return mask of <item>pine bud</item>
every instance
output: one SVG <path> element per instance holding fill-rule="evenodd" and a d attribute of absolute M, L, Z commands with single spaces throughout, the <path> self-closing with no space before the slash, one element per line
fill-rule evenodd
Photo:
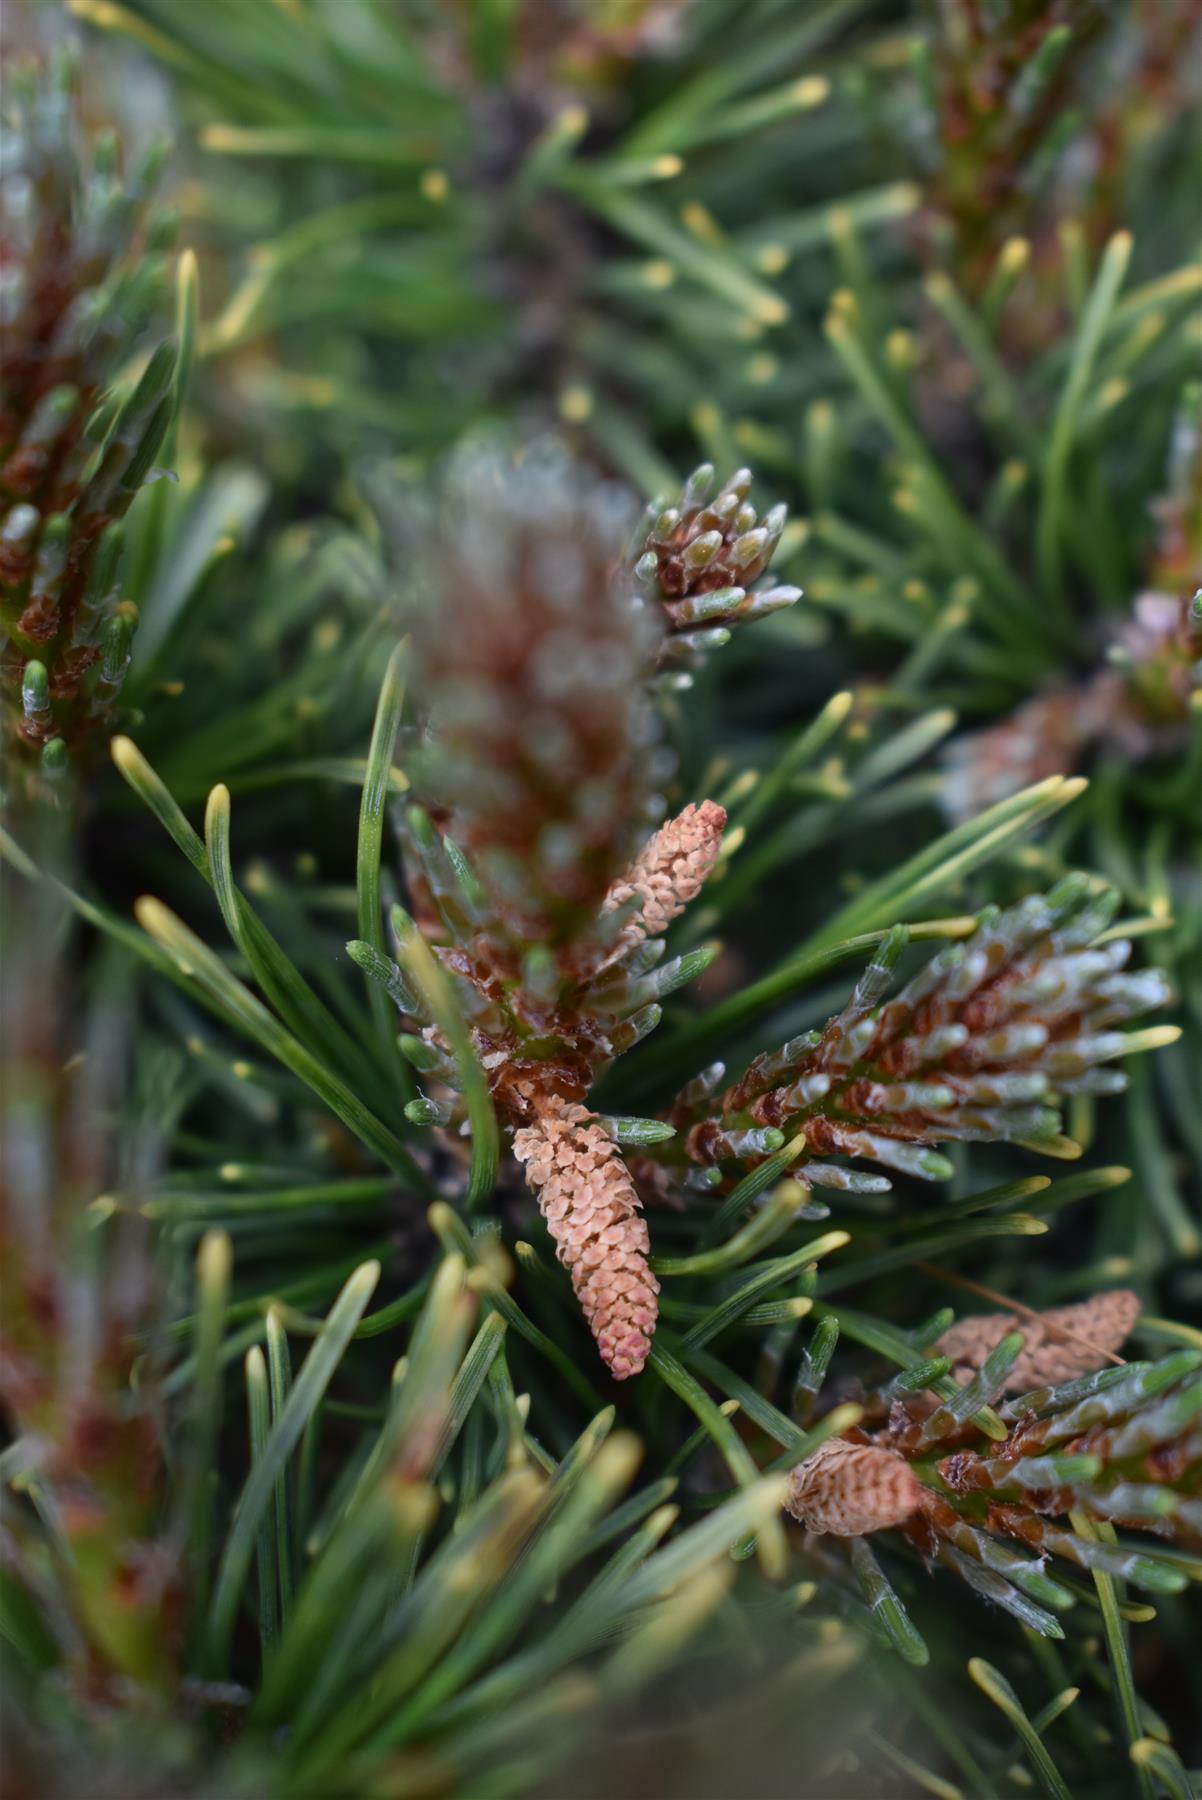
<path fill-rule="evenodd" d="M 749 469 L 737 470 L 712 499 L 707 500 L 715 471 L 708 463 L 695 470 L 674 506 L 658 503 L 648 509 L 633 543 L 629 561 L 641 592 L 660 609 L 668 632 L 661 660 L 694 665 L 710 643 L 699 644 L 696 626 L 727 627 L 795 603 L 801 591 L 787 586 L 754 592 L 751 585 L 768 568 L 784 530 L 786 508 L 777 505 L 761 521 L 746 498 L 752 479 Z M 703 635 L 710 641 L 718 634 L 708 631 Z"/>
<path fill-rule="evenodd" d="M 711 1148 L 717 1134 L 747 1123 L 804 1133 L 807 1153 L 859 1156 L 923 1179 L 947 1179 L 951 1166 L 930 1147 L 945 1141 L 1051 1140 L 1059 1130 L 1058 1102 L 1066 1095 L 1121 1092 L 1126 1077 L 1103 1065 L 1164 1040 L 1156 1033 L 1123 1033 L 1116 1026 L 1170 996 L 1160 972 L 1125 973 L 1132 946 L 1125 939 L 1093 944 L 1114 913 L 1116 895 L 1092 892 L 1085 877 L 1069 877 L 1047 896 L 1032 896 L 1007 911 L 984 917 L 974 937 L 940 952 L 892 998 L 886 999 L 893 964 L 905 943 L 905 931 L 895 932 L 868 968 L 844 1011 L 828 1022 L 817 1043 L 758 1058 L 689 1135 L 688 1152 L 697 1162 L 715 1161 Z M 798 1163 L 797 1174 L 810 1180 L 806 1165 Z"/>

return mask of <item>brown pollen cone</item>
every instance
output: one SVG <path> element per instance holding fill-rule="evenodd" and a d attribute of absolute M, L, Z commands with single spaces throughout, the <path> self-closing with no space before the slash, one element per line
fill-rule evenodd
<path fill-rule="evenodd" d="M 899 1524 L 918 1509 L 925 1491 L 906 1462 L 889 1450 L 841 1438 L 831 1438 L 791 1471 L 785 1509 L 811 1532 L 852 1538 Z"/>
<path fill-rule="evenodd" d="M 658 1284 L 648 1265 L 649 1238 L 635 1187 L 617 1146 L 585 1107 L 551 1095 L 537 1098 L 535 1122 L 515 1133 L 513 1149 L 533 1190 L 601 1355 L 616 1380 L 639 1373 L 645 1364 L 656 1324 Z"/>
<path fill-rule="evenodd" d="M 638 896 L 642 910 L 630 920 L 622 939 L 623 947 L 658 936 L 699 894 L 718 857 L 727 816 L 724 808 L 707 799 L 699 806 L 690 804 L 655 833 L 622 877 L 613 884 L 605 898 L 603 911 L 613 911 Z"/>
<path fill-rule="evenodd" d="M 952 1326 L 934 1345 L 935 1353 L 952 1359 L 951 1377 L 962 1385 L 976 1374 L 987 1357 L 1013 1330 L 1023 1333 L 1025 1347 L 1008 1374 L 1003 1392 L 1020 1394 L 1066 1381 L 1096 1370 L 1120 1348 L 1140 1315 L 1140 1298 L 1130 1290 L 1118 1289 L 1097 1294 L 1084 1302 L 1048 1310 L 1033 1317 L 1003 1313 L 965 1317 Z"/>

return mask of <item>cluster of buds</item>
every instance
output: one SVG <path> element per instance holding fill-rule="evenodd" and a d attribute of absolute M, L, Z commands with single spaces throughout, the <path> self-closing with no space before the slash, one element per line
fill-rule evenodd
<path fill-rule="evenodd" d="M 1191 0 L 1161 0 L 1108 17 L 1067 0 L 1005 0 L 986 14 L 970 0 L 947 0 L 921 61 L 935 114 L 915 147 L 926 168 L 935 244 L 945 250 L 950 232 L 964 284 L 975 292 L 985 287 L 998 245 L 1032 220 L 1032 194 L 1053 195 L 1067 187 L 1073 208 L 1091 236 L 1102 239 L 1116 226 L 1123 170 L 1147 135 L 1150 117 L 1160 122 L 1186 113 L 1194 98 L 1182 72 L 1191 66 L 1196 45 L 1197 11 Z M 1095 64 L 1101 56 L 1123 71 L 1122 81 L 1108 81 Z M 1073 156 L 1065 158 L 1065 126 L 1073 124 Z M 1050 207 L 1044 219 L 1051 225 L 1057 214 Z"/>
<path fill-rule="evenodd" d="M 747 497 L 753 480 L 749 469 L 738 469 L 710 499 L 715 473 L 712 465 L 703 464 L 693 473 L 675 502 L 657 501 L 647 508 L 634 539 L 631 561 L 640 592 L 661 612 L 665 630 L 660 659 L 668 666 L 694 666 L 707 651 L 728 643 L 732 626 L 758 619 L 794 604 L 802 590 L 788 586 L 753 586 L 768 568 L 780 544 L 787 509 L 779 504 L 761 518 Z"/>
<path fill-rule="evenodd" d="M 782 520 L 758 526 L 741 511 L 747 479 L 740 473 L 706 509 L 703 471 L 636 542 L 635 568 L 613 548 L 623 525 L 623 497 L 588 483 L 559 452 L 536 450 L 517 462 L 486 448 L 453 465 L 440 509 L 407 531 L 418 595 L 411 601 L 413 680 L 424 714 L 407 762 L 415 789 L 400 828 L 412 915 L 393 909 L 395 961 L 357 940 L 350 953 L 391 995 L 408 1023 L 400 1045 L 424 1080 L 408 1116 L 448 1131 L 451 1146 L 471 1130 L 462 1056 L 414 966 L 419 941 L 434 952 L 498 1119 L 507 1131 L 607 1364 L 620 1377 L 642 1368 L 656 1320 L 656 1291 L 636 1186 L 661 1194 L 677 1180 L 721 1182 L 803 1136 L 802 1181 L 839 1187 L 888 1186 L 886 1180 L 817 1159 L 842 1154 L 939 1179 L 949 1168 L 931 1147 L 947 1138 L 1044 1139 L 1059 1129 L 1051 1101 L 1062 1093 L 1112 1092 L 1122 1079 L 1096 1066 L 1142 1045 L 1113 1027 L 1166 996 L 1160 976 L 1124 974 L 1129 944 L 1092 945 L 1114 906 L 1079 877 L 1004 914 L 987 913 L 970 944 L 943 952 L 889 1004 L 880 1008 L 905 932 L 894 933 L 844 1012 L 824 1030 L 763 1057 L 715 1100 L 721 1068 L 689 1084 L 665 1120 L 600 1120 L 587 1106 L 599 1074 L 658 1024 L 662 999 L 706 966 L 708 948 L 665 959 L 667 929 L 701 889 L 719 856 L 726 814 L 708 800 L 649 830 L 667 763 L 647 695 L 665 642 L 683 622 L 670 609 L 692 590 L 731 602 L 727 578 L 736 566 L 754 580 L 772 555 Z"/>
<path fill-rule="evenodd" d="M 1124 939 L 1095 942 L 1113 917 L 1118 896 L 1071 875 L 1046 896 L 1031 896 L 1006 911 L 987 910 L 970 940 L 943 949 L 893 997 L 886 999 L 893 965 L 905 942 L 904 930 L 894 931 L 860 981 L 848 1006 L 822 1029 L 756 1058 L 741 1078 L 717 1097 L 688 1129 L 686 1152 L 696 1163 L 714 1165 L 761 1155 L 771 1143 L 804 1137 L 805 1151 L 793 1168 L 802 1181 L 821 1186 L 882 1189 L 889 1181 L 818 1160 L 830 1154 L 866 1159 L 902 1173 L 935 1180 L 949 1178 L 952 1166 L 933 1147 L 945 1141 L 1016 1141 L 1037 1146 L 1059 1136 L 1058 1100 L 1067 1095 L 1110 1095 L 1122 1090 L 1126 1078 L 1106 1064 L 1175 1038 L 1172 1026 L 1124 1034 L 1118 1025 L 1170 997 L 1160 971 L 1126 971 L 1132 945 Z"/>
<path fill-rule="evenodd" d="M 530 1122 L 548 1093 L 580 1103 L 606 1065 L 641 1041 L 659 1023 L 662 999 L 701 972 L 713 956 L 708 947 L 664 961 L 665 940 L 648 934 L 643 921 L 663 930 L 696 895 L 718 856 L 726 813 L 710 802 L 688 808 L 655 832 L 639 855 L 604 895 L 593 918 L 558 963 L 539 945 L 521 955 L 485 890 L 449 833 L 438 831 L 418 807 L 409 809 L 407 863 L 410 885 L 432 896 L 435 915 L 421 923 L 451 983 L 497 1110 L 509 1125 Z M 418 1069 L 432 1077 L 436 1089 L 456 1083 L 453 1060 L 440 1028 L 427 1024 L 420 1039 L 405 1037 L 401 1044 Z M 382 977 L 404 1014 L 421 1019 L 423 1004 L 403 968 L 390 962 Z M 396 953 L 403 965 L 415 926 L 408 914 L 392 909 Z M 463 1115 L 460 1097 L 429 1100 L 441 1123 L 459 1123 Z M 378 973 L 369 949 L 357 941 L 351 954 Z M 670 1138 L 670 1128 L 648 1120 L 650 1137 Z"/>
<path fill-rule="evenodd" d="M 1202 591 L 1187 600 L 1158 592 L 1145 592 L 1136 598 L 1131 617 L 1120 629 L 1110 647 L 1106 666 L 1082 683 L 1028 700 L 1002 723 L 952 741 L 946 753 L 942 801 L 951 818 L 961 822 L 1047 776 L 1072 772 L 1096 746 L 1116 747 L 1130 760 L 1174 751 L 1185 741 L 1192 712 L 1202 703 Z"/>
<path fill-rule="evenodd" d="M 709 802 L 686 811 L 660 828 L 603 898 L 596 914 L 558 963 L 540 947 L 522 956 L 456 843 L 417 809 L 410 809 L 410 884 L 431 897 L 435 915 L 423 922 L 446 974 L 501 1122 L 513 1132 L 513 1152 L 534 1192 L 604 1361 L 618 1380 L 641 1371 L 656 1323 L 658 1285 L 648 1266 L 649 1241 L 636 1189 L 619 1144 L 653 1145 L 673 1132 L 656 1121 L 599 1119 L 583 1103 L 599 1073 L 617 1056 L 636 1045 L 660 1021 L 660 1000 L 706 967 L 712 953 L 703 949 L 662 962 L 666 942 L 649 934 L 666 927 L 696 895 L 717 858 L 726 814 Z M 427 1017 L 419 986 L 405 976 L 406 946 L 417 928 L 408 914 L 392 909 L 398 961 L 383 960 L 361 940 L 347 946 L 353 958 L 382 985 L 419 1031 L 401 1036 L 401 1046 L 429 1087 L 406 1111 L 414 1122 L 462 1129 L 465 1109 L 451 1046 L 439 1025 Z"/>
<path fill-rule="evenodd" d="M 645 1361 L 657 1313 L 639 1198 L 619 1145 L 652 1146 L 674 1135 L 659 1121 L 600 1121 L 585 1105 L 599 1073 L 658 1024 L 663 998 L 701 971 L 712 955 L 707 948 L 665 960 L 667 928 L 698 893 L 718 857 L 726 813 L 712 801 L 690 806 L 652 832 L 649 823 L 670 764 L 658 743 L 649 692 L 664 632 L 657 610 L 633 588 L 621 547 L 630 527 L 623 493 L 587 482 L 558 452 L 534 451 L 518 463 L 489 451 L 471 454 L 452 469 L 440 515 L 423 523 L 423 542 L 432 559 L 426 592 L 412 608 L 413 682 L 424 710 L 423 734 L 408 762 L 418 802 L 407 808 L 401 833 L 413 917 L 394 910 L 395 963 L 357 942 L 350 953 L 382 981 L 412 1026 L 401 1045 L 426 1080 L 409 1117 L 458 1131 L 467 1111 L 451 1046 L 406 967 L 409 944 L 419 931 L 443 967 L 500 1122 L 506 1128 L 601 1351 L 615 1377 L 635 1374 Z"/>
<path fill-rule="evenodd" d="M 1146 1530 L 1179 1543 L 1196 1542 L 1202 1529 L 1196 1479 L 1202 1455 L 1202 1354 L 1181 1350 L 1156 1363 L 1097 1364 L 1114 1357 L 1140 1310 L 1134 1296 L 1124 1291 L 1044 1314 L 961 1320 L 935 1348 L 944 1351 L 918 1369 L 927 1389 L 893 1393 L 884 1427 L 872 1431 L 868 1417 L 844 1437 L 829 1440 L 793 1471 L 786 1507 L 810 1532 L 852 1538 L 897 1528 L 929 1563 L 949 1568 L 982 1594 L 1042 1632 L 1060 1635 L 1054 1612 L 1072 1604 L 1074 1595 L 1046 1568 L 1049 1559 L 1124 1578 L 1152 1592 L 1176 1592 L 1186 1581 L 1178 1566 L 1145 1550 L 1116 1543 L 1112 1527 Z M 995 1413 L 991 1404 L 1021 1389 Z"/>
<path fill-rule="evenodd" d="M 939 122 L 934 136 L 940 161 L 931 181 L 937 216 L 955 232 L 961 267 L 973 288 L 982 285 L 995 247 L 1013 231 L 1021 215 L 1030 170 L 1064 106 L 1065 91 L 1086 46 L 1086 34 L 1066 31 L 1056 3 L 1006 7 L 987 25 L 971 5 L 956 0 L 945 9 L 931 47 L 931 77 Z"/>
<path fill-rule="evenodd" d="M 18 69 L 11 80 L 3 138 L 3 239 L 0 243 L 4 353 L 0 392 L 0 614 L 4 635 L 0 672 L 9 735 L 55 768 L 71 746 L 111 711 L 125 678 L 136 613 L 120 599 L 121 518 L 145 482 L 174 415 L 177 356 L 172 344 L 160 343 L 124 401 L 111 385 L 134 356 L 162 299 L 173 220 L 146 210 L 163 158 L 157 147 L 123 177 L 118 144 L 107 134 L 85 146 L 78 122 L 71 61 L 60 57 L 49 71 Z"/>

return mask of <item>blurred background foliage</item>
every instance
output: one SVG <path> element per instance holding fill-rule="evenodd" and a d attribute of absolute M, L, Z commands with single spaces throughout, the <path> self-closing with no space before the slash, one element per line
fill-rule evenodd
<path fill-rule="evenodd" d="M 946 1318 L 1005 1296 L 1038 1308 L 1126 1284 L 1143 1306 L 1130 1356 L 1168 1358 L 1197 1395 L 1199 1064 L 1202 1047 L 1202 617 L 1192 598 L 1202 581 L 1202 14 L 1195 0 L 825 0 L 460 0 L 19 0 L 4 20 L 2 605 L 5 624 L 4 1049 L 4 1745 L 13 1792 L 45 1796 L 675 1794 L 1185 1796 L 1202 1753 L 1188 1595 L 1199 1544 L 1155 1545 L 1152 1595 L 1089 1550 L 1050 1615 L 928 1571 L 906 1544 L 784 1537 L 781 1475 L 901 1371 L 925 1368 Z M 774 571 L 804 594 L 657 692 L 672 753 L 656 776 L 668 811 L 710 796 L 730 815 L 721 860 L 669 947 L 721 946 L 698 981 L 604 1080 L 608 1113 L 647 1115 L 715 1056 L 731 1069 L 835 1013 L 888 928 L 912 925 L 904 972 L 976 917 L 1084 868 L 1112 887 L 1139 964 L 1166 977 L 1181 1039 L 1130 1065 L 1122 1099 L 1071 1098 L 1051 1184 L 1031 1148 L 957 1144 L 946 1189 L 830 1194 L 830 1225 L 697 1196 L 647 1213 L 665 1289 L 656 1363 L 619 1389 L 607 1380 L 512 1163 L 485 1197 L 461 1154 L 405 1116 L 416 1089 L 385 1009 L 345 952 L 397 897 L 414 726 L 387 673 L 416 574 L 397 554 L 388 509 L 481 431 L 521 444 L 549 435 L 644 499 L 673 494 L 696 462 L 755 467 L 757 505 L 789 505 Z M 16 382 L 24 331 L 43 341 L 56 344 L 31 389 Z"/>

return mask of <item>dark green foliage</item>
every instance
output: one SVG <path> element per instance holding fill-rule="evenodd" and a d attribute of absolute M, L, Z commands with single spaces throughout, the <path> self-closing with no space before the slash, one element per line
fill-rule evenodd
<path fill-rule="evenodd" d="M 866 0 L 428 6 L 366 0 L 22 0 L 4 95 L 4 700 L 0 1140 L 0 1786 L 42 1797 L 496 1800 L 530 1794 L 909 1796 L 1187 1797 L 1197 1760 L 1198 1438 L 1199 1162 L 1202 431 L 1199 426 L 1197 17 L 1187 0 L 1109 8 L 1058 0 L 897 7 Z M 893 1511 L 807 1536 L 799 1490 L 874 1451 Z M 599 1352 L 619 1239 L 656 1304 L 639 1364 Z M 140 156 L 148 114 L 172 120 L 171 155 Z"/>
<path fill-rule="evenodd" d="M 5 635 L 2 669 L 8 755 L 39 753 L 48 774 L 61 770 L 67 750 L 90 734 L 109 714 L 124 684 L 137 609 L 119 594 L 124 535 L 119 522 L 151 472 L 178 408 L 181 369 L 179 345 L 167 339 L 145 356 L 147 325 L 161 310 L 173 218 L 148 211 L 165 152 L 158 144 L 123 174 L 120 146 L 112 133 L 85 144 L 77 107 L 75 60 L 62 53 L 47 72 L 34 65 L 15 69 L 6 93 L 2 148 L 6 236 L 5 363 L 0 399 L 0 599 Z M 190 328 L 191 295 L 184 286 L 180 322 Z"/>

